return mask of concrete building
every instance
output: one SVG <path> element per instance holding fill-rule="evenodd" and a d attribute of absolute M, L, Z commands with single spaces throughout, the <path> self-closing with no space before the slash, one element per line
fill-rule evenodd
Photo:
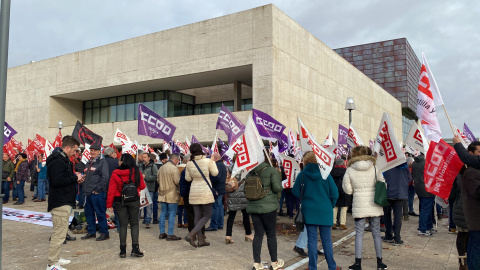
<path fill-rule="evenodd" d="M 116 128 L 120 129 L 132 139 L 142 143 L 159 145 L 162 141 L 137 135 L 136 103 L 142 102 L 178 127 L 174 136 L 182 141 L 193 134 L 202 142 L 212 141 L 215 135 L 215 126 L 220 104 L 225 103 L 242 121 L 246 121 L 252 107 L 270 114 L 289 128 L 297 129 L 297 115 L 302 120 L 321 143 L 331 129 L 336 134 L 339 123 L 348 126 L 348 112 L 344 108 L 347 97 L 354 97 L 356 109 L 353 113 L 353 123 L 365 142 L 375 137 L 383 111 L 391 115 L 397 137 L 401 139 L 402 125 L 402 103 L 272 4 L 102 46 L 8 69 L 6 121 L 18 131 L 16 138 L 24 143 L 38 133 L 52 141 L 58 131 L 57 124 L 61 120 L 64 125 L 63 134 L 71 134 L 77 119 L 86 124 L 88 128 L 104 137 L 104 144 L 111 144 Z"/>

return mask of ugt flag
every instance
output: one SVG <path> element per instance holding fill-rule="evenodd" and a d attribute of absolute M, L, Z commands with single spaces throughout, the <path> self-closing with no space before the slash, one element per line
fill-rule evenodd
<path fill-rule="evenodd" d="M 3 145 L 7 144 L 12 138 L 16 133 L 17 135 L 17 131 L 16 131 L 6 122 L 5 121 L 4 130 L 4 140 Z"/>
<path fill-rule="evenodd" d="M 378 153 L 376 164 L 378 172 L 384 172 L 390 169 L 402 164 L 406 162 L 406 158 L 402 151 L 402 149 L 398 143 L 396 137 L 394 133 L 393 128 L 390 117 L 388 113 L 384 113 L 380 124 L 376 139 L 375 140 L 374 151 Z"/>
<path fill-rule="evenodd" d="M 165 119 L 154 112 L 144 105 L 139 103 L 138 118 L 138 134 L 148 136 L 154 138 L 162 139 L 165 141 L 171 141 L 174 133 L 175 133 L 176 127 Z"/>
<path fill-rule="evenodd" d="M 477 141 L 476 137 L 474 135 L 466 124 L 465 122 L 464 125 L 463 132 L 464 134 L 471 142 L 476 141 Z"/>
<path fill-rule="evenodd" d="M 230 144 L 240 137 L 243 132 L 244 132 L 245 128 L 245 127 L 237 117 L 231 112 L 222 104 L 220 112 L 218 118 L 216 126 L 216 129 L 220 129 L 224 131 L 226 134 L 228 138 L 228 143 Z"/>
<path fill-rule="evenodd" d="M 453 147 L 452 147 L 441 138 L 438 143 L 432 141 L 430 145 L 429 150 L 426 156 L 425 164 L 424 177 L 426 191 L 438 196 L 444 199 L 448 199 L 455 177 L 457 176 L 463 165 Z"/>
<path fill-rule="evenodd" d="M 96 134 L 87 128 L 78 121 L 77 122 L 73 131 L 72 136 L 76 139 L 82 144 L 84 145 L 88 144 L 91 145 L 95 143 L 102 145 L 103 138 L 100 136 Z"/>
<path fill-rule="evenodd" d="M 283 130 L 285 129 L 285 126 L 279 122 L 269 115 L 261 111 L 252 108 L 253 118 L 254 122 L 260 136 L 265 139 L 271 141 L 282 141 Z"/>
<path fill-rule="evenodd" d="M 287 178 L 282 181 L 282 184 L 283 188 L 293 188 L 294 183 L 297 175 L 299 174 L 301 170 L 299 165 L 295 159 L 285 155 L 281 154 L 280 155 L 281 159 L 283 159 L 283 161 L 282 165 L 284 169 L 285 174 Z"/>

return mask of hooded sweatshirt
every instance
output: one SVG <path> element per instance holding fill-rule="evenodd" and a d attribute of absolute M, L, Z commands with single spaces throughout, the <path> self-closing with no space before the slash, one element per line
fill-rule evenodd
<path fill-rule="evenodd" d="M 375 157 L 365 155 L 364 156 L 360 156 L 350 159 L 347 170 L 345 174 L 342 187 L 346 194 L 353 194 L 352 215 L 355 218 L 376 217 L 384 215 L 383 207 L 374 203 L 375 187 L 376 183 L 375 174 L 375 170 L 377 175 L 377 181 L 385 182 L 383 175 L 377 170 L 377 172 L 374 166 L 376 162 Z"/>
<path fill-rule="evenodd" d="M 327 179 L 323 179 L 317 163 L 308 163 L 300 173 L 296 179 L 292 192 L 295 197 L 300 197 L 301 193 L 301 185 L 304 184 L 301 205 L 302 213 L 305 219 L 305 224 L 314 225 L 318 225 L 333 226 L 333 209 L 339 196 L 337 187 L 331 175 L 328 175 Z"/>

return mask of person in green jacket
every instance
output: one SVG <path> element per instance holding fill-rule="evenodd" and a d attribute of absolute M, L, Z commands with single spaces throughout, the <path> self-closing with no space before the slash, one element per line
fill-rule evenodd
<path fill-rule="evenodd" d="M 254 201 L 248 201 L 246 210 L 251 216 L 253 223 L 255 233 L 252 245 L 253 247 L 253 252 L 254 262 L 252 270 L 264 269 L 261 261 L 261 251 L 264 233 L 267 235 L 267 241 L 269 252 L 271 259 L 271 264 L 270 269 L 274 270 L 283 267 L 284 261 L 277 258 L 276 222 L 277 212 L 279 207 L 278 200 L 278 194 L 282 192 L 281 176 L 280 173 L 267 162 L 262 162 L 247 175 L 248 178 L 251 174 L 258 175 L 262 181 L 263 189 L 269 191 L 264 198 Z"/>
<path fill-rule="evenodd" d="M 3 159 L 4 163 L 3 164 L 2 183 L 1 190 L 3 194 L 5 194 L 4 198 L 2 203 L 4 204 L 8 203 L 9 199 L 10 190 L 10 186 L 13 176 L 15 172 L 15 166 L 9 157 L 7 153 L 3 153 Z"/>
<path fill-rule="evenodd" d="M 292 190 L 293 195 L 297 197 L 302 197 L 301 202 L 301 210 L 304 217 L 308 238 L 309 270 L 317 270 L 317 249 L 318 235 L 317 230 L 319 230 L 325 255 L 329 270 L 342 269 L 337 266 L 333 256 L 333 247 L 331 239 L 331 228 L 333 225 L 332 215 L 333 217 L 333 209 L 339 196 L 337 187 L 331 175 L 328 175 L 327 179 L 323 178 L 316 160 L 315 154 L 309 150 L 303 157 L 304 168 L 297 177 Z"/>

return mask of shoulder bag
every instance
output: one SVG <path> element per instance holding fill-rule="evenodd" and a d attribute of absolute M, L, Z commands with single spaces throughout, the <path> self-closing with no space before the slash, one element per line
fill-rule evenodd
<path fill-rule="evenodd" d="M 375 188 L 374 203 L 381 206 L 385 206 L 388 205 L 388 201 L 386 185 L 385 182 L 379 181 L 378 181 L 377 177 L 376 168 L 374 165 L 375 171 L 375 182 L 376 180 Z"/>
<path fill-rule="evenodd" d="M 302 206 L 303 190 L 304 186 L 303 179 L 303 173 L 302 175 L 301 189 L 300 200 L 300 205 L 294 220 L 295 225 L 298 232 L 302 232 L 303 231 L 305 226 L 305 222 L 304 217 L 302 213 Z"/>
<path fill-rule="evenodd" d="M 218 196 L 218 192 L 212 187 L 210 183 L 206 178 L 202 171 L 199 167 L 195 161 L 196 160 L 192 160 L 192 162 L 193 162 L 197 169 L 200 173 L 210 189 L 212 193 L 215 200 L 217 199 L 219 195 Z"/>

